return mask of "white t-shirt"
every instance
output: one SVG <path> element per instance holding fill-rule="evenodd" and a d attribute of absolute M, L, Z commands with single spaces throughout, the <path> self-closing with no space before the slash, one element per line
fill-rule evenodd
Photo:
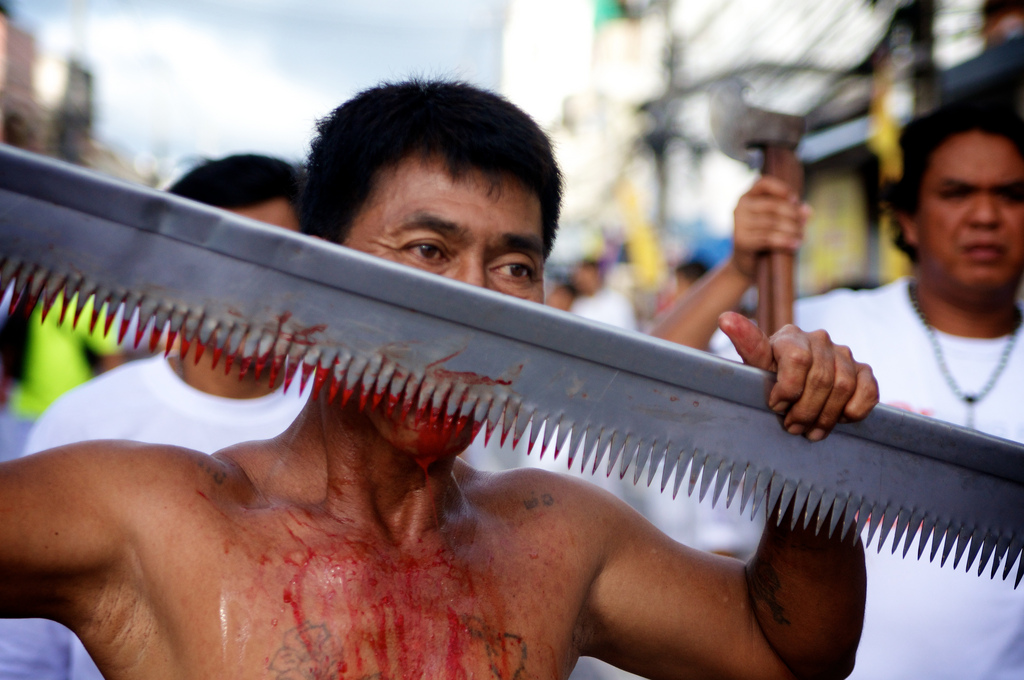
<path fill-rule="evenodd" d="M 185 385 L 161 356 L 120 366 L 66 393 L 53 403 L 34 425 L 26 446 L 26 455 L 57 446 L 95 439 L 127 439 L 149 443 L 183 446 L 209 454 L 242 441 L 265 439 L 278 435 L 293 422 L 305 403 L 308 394 L 300 395 L 297 378 L 287 394 L 277 393 L 254 399 L 228 399 L 207 394 Z M 44 619 L 0 620 L 0 680 L 103 680 L 78 638 L 63 625 Z"/>
<path fill-rule="evenodd" d="M 873 680 L 919 678 L 933 680 L 1024 678 L 1024 588 L 1013 591 L 1013 571 L 1008 581 L 977 576 L 977 565 L 970 573 L 929 562 L 927 548 L 923 561 L 916 560 L 916 542 L 905 560 L 901 550 L 891 555 L 891 537 L 879 554 L 874 543 L 867 551 L 868 586 L 865 624 L 852 679 Z M 850 346 L 856 359 L 871 365 L 878 380 L 881 402 L 962 425 L 966 424 L 967 407 L 954 395 L 940 371 L 926 331 L 909 302 L 906 278 L 873 291 L 840 290 L 796 302 L 795 321 L 803 330 L 826 329 L 836 343 Z M 994 388 L 975 408 L 975 428 L 994 435 L 1024 443 L 1024 338 L 1019 340 Z M 1006 345 L 1007 338 L 988 340 L 939 335 L 939 341 L 952 374 L 964 393 L 977 393 L 990 378 Z"/>
<path fill-rule="evenodd" d="M 575 299 L 570 308 L 570 312 L 582 317 L 628 330 L 637 330 L 637 325 L 635 311 L 629 300 L 620 293 L 608 287 L 604 287 L 592 296 L 581 296 Z"/>

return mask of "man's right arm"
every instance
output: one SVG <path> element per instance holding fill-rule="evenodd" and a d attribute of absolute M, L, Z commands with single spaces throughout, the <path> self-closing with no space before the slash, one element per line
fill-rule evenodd
<path fill-rule="evenodd" d="M 105 441 L 101 452 L 94 443 L 66 447 L 23 458 L 0 465 L 0 617 L 36 616 L 65 621 L 77 591 L 102 588 L 104 579 L 119 566 L 126 563 L 127 531 L 117 506 L 118 497 L 116 459 L 120 457 L 117 444 Z"/>
<path fill-rule="evenodd" d="M 763 177 L 740 198 L 734 213 L 734 235 L 733 252 L 720 265 L 704 276 L 672 307 L 659 317 L 650 335 L 705 351 L 716 328 L 721 313 L 735 309 L 744 294 L 755 283 L 755 267 L 758 253 L 771 249 L 795 252 L 800 245 L 804 224 L 809 214 L 809 208 L 801 204 L 784 183 L 772 177 Z"/>

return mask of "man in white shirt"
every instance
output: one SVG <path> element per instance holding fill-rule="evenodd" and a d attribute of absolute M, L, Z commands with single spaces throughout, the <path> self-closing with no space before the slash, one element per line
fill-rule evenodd
<path fill-rule="evenodd" d="M 822 328 L 876 370 L 881 402 L 1024 443 L 1024 343 L 1020 343 L 1021 306 L 1015 295 L 1024 276 L 1024 123 L 1008 110 L 953 106 L 910 124 L 902 136 L 905 175 L 887 196 L 900 227 L 897 243 L 914 261 L 914 276 L 871 291 L 840 290 L 796 302 L 795 321 L 801 328 Z M 906 678 L 1024 678 L 1024 590 L 1014 591 L 1012 581 L 955 572 L 951 567 L 916 560 L 917 541 L 903 560 L 902 549 L 894 555 L 890 543 L 867 552 L 868 586 L 865 622 L 853 677 L 875 680 Z M 751 283 L 755 252 L 768 247 L 796 250 L 808 212 L 781 182 L 765 177 L 740 199 L 736 212 L 735 252 L 688 299 L 681 302 L 656 329 L 656 335 L 695 346 L 706 345 L 717 314 L 732 307 Z"/>
<path fill-rule="evenodd" d="M 624 295 L 606 285 L 599 264 L 592 260 L 585 260 L 577 265 L 573 273 L 572 282 L 578 293 L 568 310 L 582 317 L 628 330 L 636 330 L 637 326 L 635 312 L 631 303 Z"/>
<path fill-rule="evenodd" d="M 125 364 L 61 396 L 34 425 L 28 437 L 25 454 L 77 442 L 101 439 L 122 439 L 186 447 L 209 454 L 241 441 L 275 437 L 294 421 L 305 402 L 294 384 L 286 395 L 255 379 L 251 371 L 242 377 L 237 363 L 226 372 L 224 363 L 213 368 L 211 352 L 197 362 L 195 349 L 189 356 L 158 356 Z M 298 220 L 294 206 L 299 188 L 300 175 L 295 167 L 281 160 L 259 155 L 244 154 L 203 162 L 169 188 L 169 192 L 297 232 Z M 64 626 L 46 619 L 0 619 L 0 680 L 102 680 L 102 676 L 78 638 Z"/>

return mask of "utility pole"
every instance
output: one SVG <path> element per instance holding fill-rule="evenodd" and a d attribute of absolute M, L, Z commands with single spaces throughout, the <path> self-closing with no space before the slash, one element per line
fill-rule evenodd
<path fill-rule="evenodd" d="M 675 0 L 662 0 L 658 3 L 664 21 L 667 38 L 664 62 L 666 77 L 666 86 L 664 94 L 658 98 L 647 103 L 644 108 L 650 119 L 650 127 L 642 139 L 653 155 L 657 185 L 655 228 L 662 235 L 667 227 L 668 215 L 668 195 L 669 185 L 668 152 L 671 142 L 679 136 L 675 121 L 677 98 L 674 93 L 676 88 L 676 75 L 681 57 L 681 46 L 673 31 L 672 22 L 672 12 Z"/>
<path fill-rule="evenodd" d="M 84 67 L 86 44 L 87 0 L 71 0 L 71 10 L 73 41 L 72 52 L 67 65 L 67 81 L 64 96 L 56 115 L 57 154 L 60 158 L 75 163 L 82 163 L 85 159 L 85 153 L 90 139 L 93 113 L 93 89 L 92 74 Z"/>
<path fill-rule="evenodd" d="M 912 6 L 915 10 L 911 15 L 914 23 L 914 115 L 919 116 L 930 112 L 939 106 L 941 97 L 934 57 L 934 36 L 935 0 L 915 0 Z"/>

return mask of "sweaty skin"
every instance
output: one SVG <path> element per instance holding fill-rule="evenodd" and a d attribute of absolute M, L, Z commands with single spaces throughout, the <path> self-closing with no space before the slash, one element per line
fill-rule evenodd
<path fill-rule="evenodd" d="M 108 680 L 153 679 L 565 678 L 581 654 L 592 655 L 651 678 L 696 677 L 753 678 L 839 677 L 851 669 L 863 612 L 863 555 L 859 543 L 838 544 L 808 532 L 770 528 L 751 564 L 697 552 L 672 542 L 624 504 L 585 482 L 530 469 L 484 475 L 455 457 L 471 438 L 471 427 L 450 439 L 382 408 L 360 413 L 357 399 L 329 404 L 326 389 L 281 436 L 269 441 L 240 444 L 209 457 L 180 448 L 97 441 L 58 449 L 0 466 L 0 615 L 51 617 L 77 631 Z M 414 157 L 381 174 L 367 203 L 357 216 L 345 244 L 375 255 L 533 301 L 541 301 L 543 259 L 538 200 L 511 177 L 497 181 L 473 170 L 454 180 L 439 161 Z M 746 359 L 780 373 L 769 403 L 799 427 L 830 427 L 838 417 L 864 418 L 876 399 L 870 374 L 825 340 L 788 328 L 770 341 L 738 317 L 722 321 Z"/>

